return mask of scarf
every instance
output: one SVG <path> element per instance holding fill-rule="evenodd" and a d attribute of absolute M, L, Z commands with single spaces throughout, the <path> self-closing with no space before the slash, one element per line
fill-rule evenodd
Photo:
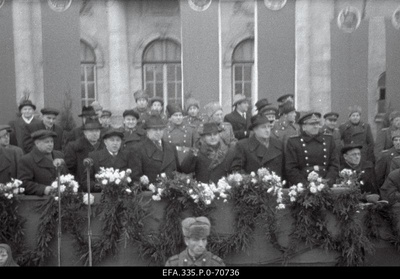
<path fill-rule="evenodd" d="M 211 162 L 208 168 L 211 170 L 215 168 L 223 162 L 227 154 L 228 150 L 228 148 L 226 144 L 221 140 L 220 141 L 216 146 L 211 146 L 206 143 L 202 138 L 199 143 L 201 144 L 199 149 L 201 153 L 211 160 Z"/>

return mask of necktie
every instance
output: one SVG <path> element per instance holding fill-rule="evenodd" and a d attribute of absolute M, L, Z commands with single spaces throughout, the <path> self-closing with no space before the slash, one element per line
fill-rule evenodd
<path fill-rule="evenodd" d="M 162 152 L 162 146 L 161 141 L 154 141 L 158 149 L 159 148 Z"/>
<path fill-rule="evenodd" d="M 246 113 L 244 113 L 246 112 L 242 113 L 243 118 L 246 119 Z"/>

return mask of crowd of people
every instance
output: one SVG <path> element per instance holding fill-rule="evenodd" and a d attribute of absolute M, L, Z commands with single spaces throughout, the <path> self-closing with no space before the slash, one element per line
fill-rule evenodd
<path fill-rule="evenodd" d="M 175 171 L 191 174 L 199 181 L 206 183 L 212 182 L 217 183 L 220 178 L 234 172 L 254 173 L 260 168 L 266 168 L 274 172 L 287 182 L 286 187 L 299 183 L 306 183 L 308 174 L 314 170 L 331 186 L 338 181 L 340 171 L 345 168 L 355 170 L 360 174 L 361 190 L 368 193 L 379 194 L 386 200 L 395 201 L 400 192 L 397 180 L 387 179 L 400 165 L 400 111 L 392 111 L 389 116 L 389 125 L 378 132 L 375 141 L 369 124 L 361 120 L 362 108 L 356 105 L 349 108 L 349 113 L 339 126 L 339 113 L 329 112 L 323 115 L 317 111 L 299 114 L 294 105 L 293 95 L 289 94 L 280 97 L 275 105 L 266 98 L 259 99 L 255 104 L 255 110 L 251 110 L 249 98 L 241 94 L 234 95 L 232 111 L 225 113 L 219 102 L 210 102 L 201 109 L 199 101 L 193 98 L 187 99 L 184 107 L 174 103 L 164 106 L 164 100 L 158 97 L 150 98 L 144 90 L 138 90 L 134 95 L 137 106 L 122 112 L 122 124 L 118 127 L 111 124 L 112 111 L 104 109 L 96 100 L 89 106 L 84 106 L 80 115 L 83 124 L 69 131 L 64 130 L 57 120 L 59 110 L 47 106 L 40 110 L 40 117 L 36 116 L 36 106 L 27 98 L 18 105 L 19 117 L 0 126 L 0 183 L 5 183 L 16 177 L 22 181 L 27 195 L 46 195 L 57 174 L 54 165 L 55 158 L 62 160 L 61 174 L 74 174 L 83 191 L 101 192 L 101 187 L 94 177 L 101 167 L 132 170 L 131 179 L 136 182 L 145 174 L 153 184 L 161 173 L 171 176 Z M 88 166 L 84 165 L 85 158 L 90 158 L 93 163 Z"/>
<path fill-rule="evenodd" d="M 400 111 L 392 111 L 389 116 L 389 126 L 379 130 L 375 141 L 369 124 L 361 120 L 362 109 L 356 105 L 350 107 L 348 115 L 342 116 L 335 112 L 321 113 L 316 111 L 301 113 L 295 108 L 293 95 L 289 94 L 280 97 L 275 105 L 266 98 L 258 99 L 252 112 L 249 99 L 241 94 L 234 95 L 232 111 L 225 113 L 219 102 L 210 102 L 201 109 L 199 101 L 193 98 L 187 98 L 184 108 L 179 104 L 164 104 L 164 100 L 158 97 L 150 98 L 145 91 L 139 90 L 134 95 L 137 106 L 123 111 L 121 127 L 111 125 L 112 112 L 103 108 L 97 101 L 88 106 L 84 106 L 80 115 L 83 124 L 67 132 L 57 121 L 59 110 L 49 107 L 42 108 L 40 117 L 36 117 L 36 106 L 28 99 L 23 100 L 18 107 L 19 117 L 0 126 L 0 183 L 6 183 L 15 178 L 21 179 L 26 195 L 48 195 L 58 174 L 72 174 L 80 184 L 80 191 L 102 192 L 101 186 L 94 177 L 100 168 L 131 169 L 132 182 L 138 181 L 145 174 L 151 183 L 156 182 L 157 176 L 163 173 L 170 177 L 176 172 L 192 174 L 194 178 L 203 183 L 217 182 L 221 178 L 235 172 L 244 173 L 256 172 L 259 168 L 268 168 L 287 182 L 286 187 L 300 183 L 306 183 L 309 172 L 315 171 L 331 186 L 338 182 L 341 169 L 351 169 L 359 174 L 360 187 L 363 193 L 378 194 L 390 203 L 400 201 Z M 209 220 L 193 218 L 182 223 L 189 248 L 191 244 L 190 234 L 200 234 L 203 238 L 209 234 Z M 191 258 L 184 253 L 170 259 L 168 263 L 187 261 Z M 222 263 L 218 257 L 209 254 L 204 260 Z M 87 158 L 91 164 L 85 164 Z M 340 117 L 343 124 L 338 124 Z"/>

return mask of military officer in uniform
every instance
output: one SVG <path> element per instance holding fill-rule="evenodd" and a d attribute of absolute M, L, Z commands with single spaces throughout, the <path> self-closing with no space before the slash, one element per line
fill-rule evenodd
<path fill-rule="evenodd" d="M 338 118 L 339 118 L 339 114 L 335 112 L 328 112 L 323 116 L 324 120 L 324 124 L 321 129 L 322 133 L 325 134 L 332 135 L 332 138 L 333 136 L 338 151 L 340 152 L 341 149 L 343 145 L 341 139 L 340 133 L 338 128 L 336 127 Z"/>
<path fill-rule="evenodd" d="M 218 124 L 221 138 L 228 147 L 229 147 L 236 144 L 238 140 L 237 139 L 234 134 L 232 126 L 229 122 L 224 122 L 223 110 L 219 102 L 211 102 L 207 104 L 206 103 L 205 109 L 208 119 L 206 122 L 214 122 Z M 200 134 L 202 133 L 203 125 L 200 125 L 197 132 Z M 196 136 L 195 143 L 195 148 L 197 143 L 198 139 Z"/>
<path fill-rule="evenodd" d="M 146 132 L 145 131 L 142 127 L 142 125 L 138 125 L 140 118 L 139 114 L 136 110 L 132 109 L 128 109 L 123 112 L 123 126 L 119 129 L 124 135 L 123 144 L 123 148 L 126 149 L 131 149 L 137 144 L 144 140 L 146 136 Z"/>
<path fill-rule="evenodd" d="M 362 111 L 360 106 L 355 105 L 349 108 L 349 120 L 339 126 L 339 130 L 341 135 L 341 140 L 343 141 L 343 145 L 356 144 L 360 144 L 363 146 L 362 151 L 362 156 L 361 160 L 365 160 L 373 162 L 375 165 L 374 146 L 374 140 L 372 134 L 371 128 L 369 124 L 361 121 L 361 111 Z"/>
<path fill-rule="evenodd" d="M 382 128 L 377 134 L 376 140 L 375 142 L 374 151 L 376 160 L 378 160 L 380 155 L 382 155 L 381 151 L 391 149 L 389 148 L 393 147 L 392 134 L 393 132 L 400 131 L 400 112 L 398 111 L 393 111 L 390 115 L 389 117 L 390 121 L 390 126 L 385 128 Z"/>
<path fill-rule="evenodd" d="M 225 115 L 224 120 L 225 122 L 229 122 L 232 126 L 234 135 L 238 140 L 249 137 L 249 127 L 251 123 L 250 121 L 251 115 L 248 110 L 249 108 L 249 104 L 248 100 L 246 96 L 242 94 L 235 94 L 233 98 L 233 104 L 234 110 L 230 113 Z"/>
<path fill-rule="evenodd" d="M 274 122 L 273 130 L 273 134 L 277 135 L 278 139 L 279 139 L 284 142 L 284 147 L 286 146 L 287 140 L 290 136 L 296 135 L 299 133 L 299 129 L 298 124 L 295 123 L 296 117 L 296 111 L 294 106 L 289 102 L 283 104 L 280 109 L 280 116 L 278 120 Z"/>
<path fill-rule="evenodd" d="M 259 99 L 255 104 L 255 111 L 253 115 L 260 113 L 260 112 L 265 106 L 269 106 L 273 104 L 269 102 L 267 98 L 261 98 L 263 99 Z"/>
<path fill-rule="evenodd" d="M 278 113 L 278 109 L 275 107 L 271 105 L 265 105 L 259 112 L 258 110 L 258 115 L 262 115 L 266 117 L 269 121 L 268 127 L 269 126 L 271 130 L 271 136 L 279 140 L 281 140 L 279 136 L 279 133 L 276 128 L 275 130 L 274 128 L 276 121 L 276 120 Z"/>
<path fill-rule="evenodd" d="M 293 136 L 288 139 L 285 154 L 285 174 L 290 186 L 300 183 L 306 185 L 308 176 L 311 171 L 316 171 L 322 178 L 327 180 L 328 185 L 331 186 L 335 183 L 338 176 L 339 166 L 339 153 L 337 152 L 334 140 L 331 135 L 325 135 L 320 132 L 321 122 L 321 114 L 317 112 L 311 112 L 313 113 L 308 113 L 299 118 L 298 123 L 300 126 L 300 134 L 296 136 Z"/>
<path fill-rule="evenodd" d="M 260 168 L 264 167 L 274 172 L 282 178 L 284 165 L 283 164 L 284 155 L 283 150 L 283 142 L 275 138 L 270 136 L 271 130 L 270 121 L 265 116 L 257 114 L 251 118 L 252 125 L 251 123 L 250 129 L 253 131 L 251 136 L 247 139 L 243 139 L 237 143 L 234 158 L 231 167 L 231 172 L 243 172 L 248 173 L 255 172 Z"/>
<path fill-rule="evenodd" d="M 194 131 L 191 126 L 187 125 L 183 120 L 183 111 L 180 105 L 176 104 L 167 104 L 167 111 L 169 116 L 169 120 L 163 135 L 163 140 L 175 146 L 177 150 L 179 162 L 180 164 L 194 145 L 195 136 Z"/>
<path fill-rule="evenodd" d="M 184 122 L 189 125 L 196 131 L 198 128 L 200 124 L 204 123 L 205 119 L 204 120 L 204 115 L 200 113 L 200 105 L 199 101 L 193 98 L 188 98 L 185 105 L 186 114 L 188 114 L 184 116 Z"/>
<path fill-rule="evenodd" d="M 139 117 L 137 125 L 142 127 L 145 120 L 150 114 L 149 101 L 149 96 L 142 90 L 138 90 L 134 92 L 134 96 L 136 103 L 136 107 L 133 109 L 138 113 Z"/>
<path fill-rule="evenodd" d="M 378 188 L 382 186 L 385 180 L 389 174 L 391 170 L 391 165 L 394 159 L 398 156 L 400 156 L 400 130 L 399 130 L 392 132 L 392 141 L 393 145 L 394 146 L 389 149 L 381 151 L 381 153 L 378 157 L 378 159 L 375 165 L 375 170 Z"/>
<path fill-rule="evenodd" d="M 168 259 L 165 266 L 195 266 L 199 267 L 210 266 L 225 266 L 225 265 L 222 259 L 208 251 L 206 247 L 207 245 L 207 237 L 209 236 L 211 224 L 207 217 L 202 216 L 198 217 L 191 217 L 185 218 L 182 222 L 182 229 L 185 243 L 187 248 L 179 254 L 173 256 Z"/>

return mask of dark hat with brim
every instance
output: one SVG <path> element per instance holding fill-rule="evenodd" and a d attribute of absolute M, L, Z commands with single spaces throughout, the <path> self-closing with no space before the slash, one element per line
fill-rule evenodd
<path fill-rule="evenodd" d="M 271 123 L 269 119 L 265 116 L 261 114 L 258 114 L 251 117 L 251 125 L 249 127 L 250 130 L 252 130 L 256 127 L 263 124 L 270 123 Z"/>
<path fill-rule="evenodd" d="M 203 124 L 203 129 L 199 131 L 200 136 L 212 134 L 219 133 L 219 128 L 217 123 L 213 122 L 208 122 Z"/>
<path fill-rule="evenodd" d="M 259 114 L 268 115 L 278 115 L 278 109 L 276 107 L 269 105 L 268 106 L 264 106 L 259 112 Z"/>
<path fill-rule="evenodd" d="M 49 130 L 42 129 L 31 133 L 31 138 L 34 140 L 39 140 L 44 139 L 49 137 L 53 137 L 53 138 L 57 137 L 57 133 L 54 132 Z"/>
<path fill-rule="evenodd" d="M 287 94 L 280 96 L 277 100 L 277 102 L 283 103 L 284 102 L 289 98 L 292 98 L 293 100 L 294 96 L 293 94 Z"/>
<path fill-rule="evenodd" d="M 58 110 L 54 108 L 48 108 L 50 107 L 41 109 L 41 113 L 44 115 L 53 115 L 57 116 L 59 114 L 59 110 Z"/>
<path fill-rule="evenodd" d="M 97 115 L 93 107 L 91 106 L 83 106 L 82 109 L 82 113 L 79 115 L 77 116 L 82 117 L 90 117 L 95 116 Z"/>
<path fill-rule="evenodd" d="M 310 112 L 312 113 L 307 113 L 299 118 L 298 123 L 299 124 L 301 125 L 306 124 L 312 124 L 320 122 L 321 116 L 321 114 L 317 112 Z"/>
<path fill-rule="evenodd" d="M 33 104 L 31 100 L 23 100 L 19 105 L 18 110 L 19 108 L 19 112 L 23 107 L 28 106 L 29 106 L 33 108 L 33 110 L 36 110 L 36 106 Z"/>
<path fill-rule="evenodd" d="M 122 140 L 124 137 L 124 133 L 119 130 L 115 129 L 116 128 L 112 128 L 108 130 L 103 134 L 102 138 L 105 139 L 109 138 L 113 136 L 116 136 L 121 138 Z"/>
<path fill-rule="evenodd" d="M 335 112 L 328 112 L 330 113 L 326 113 L 323 117 L 324 119 L 328 119 L 337 120 L 339 118 L 339 114 Z"/>
<path fill-rule="evenodd" d="M 255 105 L 257 109 L 257 111 L 259 111 L 264 107 L 272 104 L 271 102 L 270 104 L 267 98 L 264 98 L 259 100 L 255 103 Z"/>
<path fill-rule="evenodd" d="M 95 130 L 100 129 L 98 130 L 102 129 L 102 126 L 98 120 L 99 119 L 94 119 L 88 118 L 90 119 L 86 120 L 85 124 L 83 126 L 83 130 Z"/>
<path fill-rule="evenodd" d="M 161 116 L 155 114 L 151 114 L 150 116 L 145 119 L 143 126 L 144 129 L 162 129 L 166 127 L 166 123 L 165 122 L 161 117 Z"/>
<path fill-rule="evenodd" d="M 136 118 L 137 119 L 139 119 L 139 113 L 132 109 L 127 109 L 129 110 L 126 110 L 123 112 L 123 116 L 124 118 L 129 115 L 130 116 L 132 116 Z"/>
<path fill-rule="evenodd" d="M 344 154 L 349 151 L 353 149 L 362 149 L 362 145 L 353 144 L 349 144 L 344 146 L 341 148 L 341 153 Z"/>
<path fill-rule="evenodd" d="M 280 106 L 280 111 L 282 115 L 284 114 L 288 114 L 293 111 L 297 111 L 296 110 L 293 104 L 294 103 L 289 102 L 286 102 L 281 105 Z"/>

